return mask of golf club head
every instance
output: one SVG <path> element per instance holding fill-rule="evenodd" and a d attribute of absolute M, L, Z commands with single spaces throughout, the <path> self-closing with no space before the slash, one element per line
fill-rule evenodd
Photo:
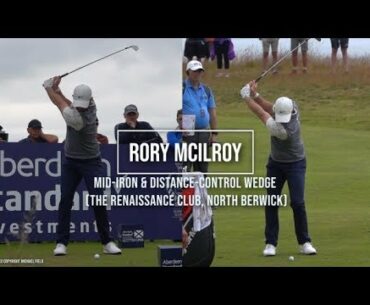
<path fill-rule="evenodd" d="M 140 50 L 138 49 L 140 48 L 136 45 L 132 45 L 131 48 L 136 51 Z"/>

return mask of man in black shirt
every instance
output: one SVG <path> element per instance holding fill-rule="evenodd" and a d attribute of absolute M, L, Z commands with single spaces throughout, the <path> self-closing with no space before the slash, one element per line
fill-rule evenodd
<path fill-rule="evenodd" d="M 124 144 L 135 143 L 139 144 L 144 143 L 162 143 L 163 141 L 159 134 L 155 132 L 151 125 L 147 122 L 143 121 L 138 121 L 139 113 L 136 106 L 132 104 L 126 106 L 124 112 L 125 123 L 120 123 L 115 126 L 114 132 L 116 141 L 120 144 Z M 137 132 L 133 130 L 153 130 L 153 132 Z M 117 130 L 125 130 L 125 132 L 121 132 L 117 136 Z"/>

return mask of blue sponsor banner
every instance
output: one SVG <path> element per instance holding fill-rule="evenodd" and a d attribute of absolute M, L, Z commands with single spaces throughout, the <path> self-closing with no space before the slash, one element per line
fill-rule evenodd
<path fill-rule="evenodd" d="M 30 241 L 39 241 L 54 240 L 56 235 L 57 213 L 60 196 L 61 167 L 63 158 L 63 144 L 35 144 L 1 143 L 0 148 L 0 242 L 23 239 Z M 145 230 L 145 239 L 181 239 L 181 208 L 172 206 L 162 207 L 128 207 L 112 206 L 108 211 L 113 237 L 118 238 L 120 224 L 129 223 L 141 224 Z M 79 241 L 86 240 L 99 240 L 93 210 L 86 205 L 86 197 L 88 193 L 84 182 L 82 181 L 75 194 L 71 222 L 71 240 Z M 167 195 L 171 193 L 179 193 L 178 189 L 154 188 L 141 188 L 140 179 L 149 179 L 150 175 L 137 176 L 138 182 L 136 186 L 113 186 L 105 189 L 104 193 L 108 195 L 124 194 L 131 196 L 147 194 L 152 195 Z M 102 159 L 106 172 L 106 176 L 115 181 L 117 174 L 117 145 L 101 145 Z M 167 173 L 177 171 L 176 165 L 169 160 L 160 164 L 160 168 L 154 167 L 155 171 Z M 122 166 L 129 163 L 125 156 L 120 155 L 118 160 Z M 135 172 L 135 163 L 130 163 L 130 171 Z M 139 164 L 140 170 L 142 172 L 144 164 Z"/>

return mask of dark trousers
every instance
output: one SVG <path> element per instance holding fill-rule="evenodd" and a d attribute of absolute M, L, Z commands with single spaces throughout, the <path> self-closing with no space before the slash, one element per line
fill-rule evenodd
<path fill-rule="evenodd" d="M 304 195 L 306 164 L 306 159 L 291 163 L 275 162 L 270 157 L 267 166 L 267 177 L 276 177 L 276 188 L 271 188 L 267 189 L 268 195 L 280 195 L 286 180 L 288 184 L 291 202 L 291 207 L 293 211 L 296 237 L 298 242 L 300 245 L 311 241 L 308 232 L 307 217 L 305 208 Z M 276 246 L 278 242 L 279 225 L 278 212 L 278 207 L 270 206 L 265 206 L 265 218 L 266 222 L 265 233 L 265 240 L 266 244 L 271 244 Z"/>
<path fill-rule="evenodd" d="M 230 66 L 228 54 L 230 41 L 224 41 L 223 44 L 220 44 L 216 42 L 215 43 L 214 48 L 215 46 L 215 50 L 217 61 L 217 67 L 218 69 L 222 69 L 223 67 L 223 60 L 225 69 L 229 69 L 229 65 Z"/>
<path fill-rule="evenodd" d="M 183 141 L 187 143 L 209 143 L 210 133 L 211 132 L 206 131 L 204 132 L 196 132 L 195 131 L 194 136 L 187 136 L 183 137 Z M 205 173 L 209 172 L 208 171 L 208 162 L 185 162 L 183 166 L 187 166 L 187 171 L 190 172 L 191 170 L 200 172 Z M 195 151 L 194 154 L 196 153 Z"/>
<path fill-rule="evenodd" d="M 66 158 L 66 159 L 62 167 L 61 190 L 61 200 L 59 204 L 57 234 L 57 243 L 61 243 L 65 245 L 68 245 L 70 234 L 71 209 L 73 205 L 73 200 L 75 192 L 83 177 L 89 194 L 99 195 L 103 194 L 103 189 L 94 189 L 94 177 L 105 176 L 100 158 L 85 160 Z M 108 218 L 106 207 L 102 206 L 93 206 L 94 212 L 98 230 L 102 244 L 106 244 L 112 240 L 110 234 Z"/>

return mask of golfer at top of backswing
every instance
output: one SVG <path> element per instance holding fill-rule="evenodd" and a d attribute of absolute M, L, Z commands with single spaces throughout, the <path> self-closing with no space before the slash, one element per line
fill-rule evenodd
<path fill-rule="evenodd" d="M 316 254 L 316 249 L 312 246 L 310 237 L 308 231 L 307 217 L 306 213 L 304 196 L 306 165 L 306 160 L 304 146 L 301 136 L 298 105 L 288 97 L 280 97 L 273 104 L 266 100 L 257 93 L 257 83 L 252 81 L 241 89 L 241 97 L 246 101 L 249 108 L 266 126 L 271 136 L 271 152 L 269 156 L 267 167 L 267 177 L 276 177 L 276 188 L 267 188 L 267 195 L 281 195 L 284 184 L 287 180 L 289 189 L 292 211 L 293 209 L 295 232 L 301 253 L 309 255 Z M 265 206 L 265 248 L 263 251 L 263 256 L 275 256 L 278 242 L 279 225 L 278 210 L 278 206 Z"/>
<path fill-rule="evenodd" d="M 96 117 L 96 106 L 93 98 L 91 89 L 85 85 L 79 85 L 74 89 L 73 98 L 73 103 L 64 96 L 59 87 L 61 80 L 60 75 L 45 81 L 43 85 L 50 99 L 59 109 L 67 125 L 67 133 L 64 147 L 65 155 L 65 159 L 62 166 L 61 183 L 61 198 L 58 211 L 57 244 L 53 254 L 56 256 L 66 255 L 70 234 L 71 209 L 75 192 L 83 177 L 89 194 L 99 195 L 103 195 L 103 189 L 94 189 L 94 177 L 105 176 L 104 170 L 101 159 L 99 144 L 96 139 L 97 130 Z M 102 244 L 104 245 L 103 250 L 105 254 L 121 254 L 121 251 L 112 240 L 110 233 L 108 218 L 106 207 L 102 206 L 93 206 L 98 230 Z"/>

